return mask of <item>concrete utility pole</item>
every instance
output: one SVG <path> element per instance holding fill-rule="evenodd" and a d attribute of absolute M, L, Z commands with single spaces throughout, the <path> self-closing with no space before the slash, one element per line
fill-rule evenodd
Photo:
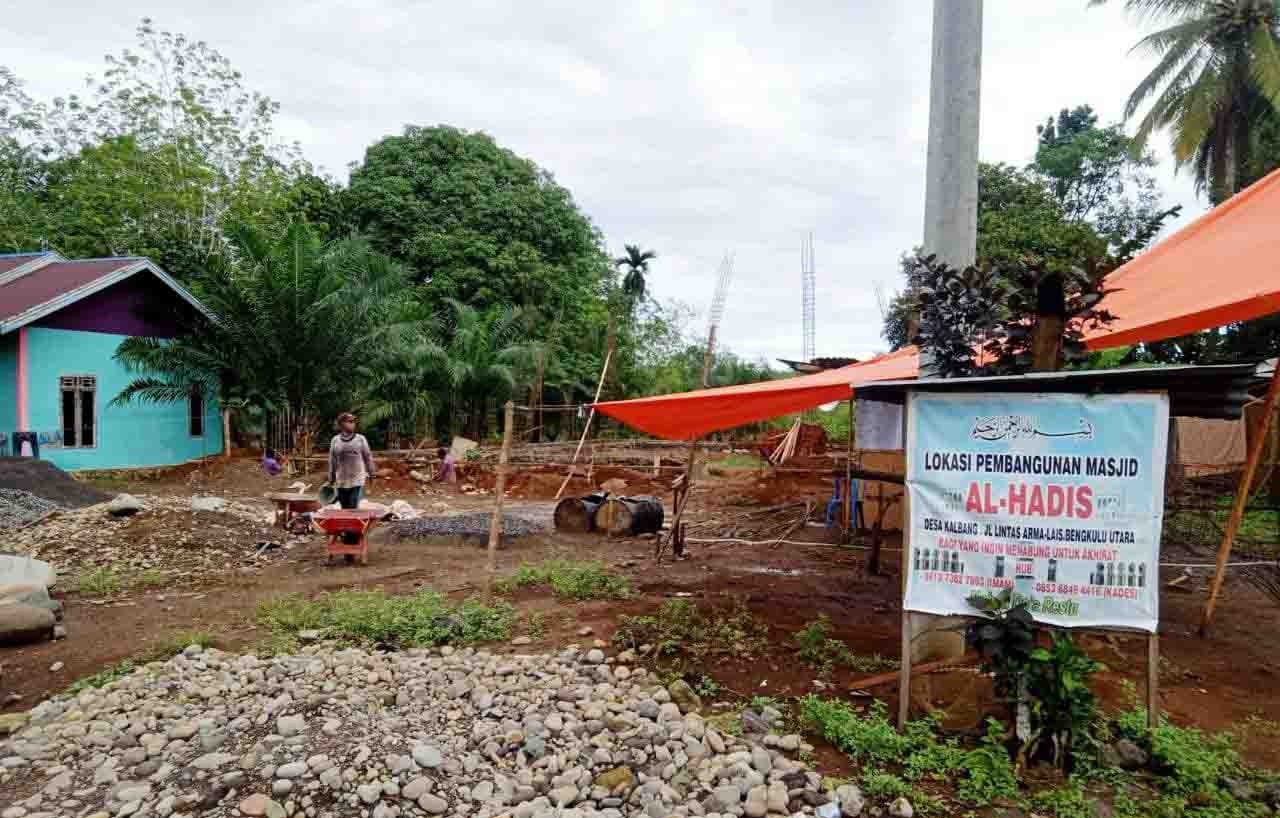
<path fill-rule="evenodd" d="M 976 261 L 980 95 L 983 0 L 934 0 L 929 131 L 923 252 L 954 268 L 968 267 Z M 900 727 L 906 724 L 912 698 L 929 701 L 928 676 L 911 683 L 910 665 L 932 659 L 948 660 L 963 656 L 965 648 L 963 637 L 951 619 L 904 611 L 898 722 Z M 911 570 L 911 538 L 908 500 L 905 519 L 902 574 L 904 583 Z M 929 354 L 920 353 L 920 377 L 934 374 Z"/>
<path fill-rule="evenodd" d="M 980 93 L 982 42 L 983 0 L 934 0 L 927 176 L 923 248 L 926 255 L 934 254 L 948 266 L 962 268 L 975 262 L 977 221 Z"/>

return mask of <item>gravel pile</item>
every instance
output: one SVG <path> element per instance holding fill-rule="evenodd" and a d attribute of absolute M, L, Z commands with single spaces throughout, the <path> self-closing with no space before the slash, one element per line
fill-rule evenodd
<path fill-rule="evenodd" d="M 492 515 L 486 511 L 466 514 L 439 516 L 426 516 L 394 523 L 392 530 L 398 539 L 419 538 L 437 536 L 488 536 Z M 504 514 L 504 537 L 509 538 L 526 536 L 547 531 L 545 523 L 512 514 Z"/>
<path fill-rule="evenodd" d="M 672 816 L 859 815 L 865 806 L 860 790 L 848 784 L 831 793 L 797 756 L 812 751 L 798 736 L 761 733 L 761 716 L 744 719 L 745 739 L 718 730 L 700 716 L 698 696 L 681 680 L 665 689 L 646 671 L 572 647 L 556 655 L 500 656 L 469 649 L 371 653 L 321 644 L 268 660 L 193 647 L 165 663 L 152 663 L 103 688 L 47 701 L 30 712 L 30 721 L 0 743 L 0 814 L 8 818 L 67 816 L 277 816 L 403 818 L 426 815 L 528 818 L 665 818 Z"/>
<path fill-rule="evenodd" d="M 218 512 L 192 511 L 190 497 L 141 496 L 137 498 L 143 509 L 131 515 L 116 517 L 109 512 L 110 503 L 79 509 L 66 509 L 38 524 L 13 533 L 4 543 L 13 552 L 52 562 L 72 574 L 107 568 L 126 576 L 152 570 L 163 574 L 166 585 L 198 585 L 225 581 L 229 573 L 258 568 L 272 560 L 285 558 L 285 548 L 260 549 L 257 543 L 265 541 L 279 542 L 283 534 L 271 524 L 269 511 L 230 501 Z"/>
<path fill-rule="evenodd" d="M 20 489 L 0 488 L 0 530 L 14 530 L 60 508 L 57 504 Z"/>

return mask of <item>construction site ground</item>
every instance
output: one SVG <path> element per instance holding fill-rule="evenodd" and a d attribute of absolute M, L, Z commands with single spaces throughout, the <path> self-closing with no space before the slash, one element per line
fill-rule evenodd
<path fill-rule="evenodd" d="M 19 694 L 5 709 L 26 709 L 82 678 L 197 633 L 209 635 L 221 648 L 253 650 L 268 636 L 254 621 L 257 603 L 283 593 L 311 594 L 350 588 L 381 589 L 398 595 L 426 587 L 458 600 L 484 592 L 486 578 L 483 542 L 478 539 L 445 538 L 393 541 L 384 529 L 375 533 L 368 565 L 328 564 L 321 535 L 288 540 L 266 521 L 271 508 L 263 493 L 284 490 L 295 478 L 318 484 L 318 476 L 267 478 L 256 460 L 245 458 L 177 469 L 144 479 L 135 476 L 93 481 L 106 494 L 128 491 L 155 507 L 103 540 L 114 552 L 120 587 L 105 596 L 77 583 L 80 576 L 103 567 L 92 548 L 66 541 L 48 546 L 62 578 L 54 593 L 65 605 L 66 640 L 0 649 L 0 700 Z M 859 656 L 898 658 L 900 633 L 899 541 L 886 537 L 883 573 L 868 572 L 865 534 L 852 546 L 838 543 L 833 529 L 806 524 L 758 541 L 691 542 L 688 559 L 655 565 L 653 538 L 609 539 L 592 535 L 539 534 L 510 541 L 499 551 L 498 574 L 553 557 L 598 561 L 631 579 L 638 594 L 624 601 L 565 602 L 546 591 L 523 590 L 511 598 L 523 619 L 535 614 L 546 626 L 530 647 L 491 646 L 495 650 L 525 651 L 582 641 L 581 628 L 607 641 L 623 617 L 651 613 L 670 598 L 709 604 L 738 599 L 770 630 L 768 654 L 763 660 L 720 661 L 699 670 L 715 680 L 718 698 L 738 702 L 760 694 L 783 699 L 815 691 L 851 697 L 850 683 L 874 674 L 838 668 L 825 679 L 795 657 L 794 632 L 822 616 L 830 618 L 832 633 Z M 1280 603 L 1254 586 L 1228 578 L 1210 641 L 1197 634 L 1208 570 L 1161 593 L 1161 706 L 1176 723 L 1245 733 L 1244 757 L 1255 765 L 1280 769 L 1280 659 L 1273 645 L 1280 630 Z M 690 506 L 691 538 L 725 528 L 726 521 L 763 507 L 785 507 L 788 521 L 810 503 L 818 520 L 832 489 L 824 472 L 778 475 L 721 456 L 695 490 Z M 373 483 L 369 496 L 382 504 L 401 498 L 428 515 L 491 510 L 493 476 L 471 468 L 458 485 L 424 484 L 400 474 Z M 1091 633 L 1082 637 L 1086 650 L 1108 666 L 1096 685 L 1107 707 L 1122 706 L 1126 681 L 1142 689 L 1145 676 L 1145 638 Z M 974 727 L 993 706 L 989 680 L 970 669 L 930 675 L 927 696 L 958 727 Z M 511 478 L 507 511 L 548 522 L 564 469 L 520 466 Z M 596 468 L 591 479 L 627 479 L 628 492 L 661 495 L 670 508 L 669 480 L 635 468 Z M 191 497 L 216 495 L 232 503 L 229 512 L 190 512 Z M 1206 555 L 1167 545 L 1164 560 L 1204 563 Z M 819 763 L 837 771 L 843 762 L 838 752 L 820 748 Z M 893 705 L 896 683 L 867 691 Z M 1162 570 L 1164 583 L 1182 573 L 1180 568 Z M 581 477 L 570 490 L 582 493 L 589 487 Z M 205 552 L 218 555 L 212 560 L 192 557 Z"/>

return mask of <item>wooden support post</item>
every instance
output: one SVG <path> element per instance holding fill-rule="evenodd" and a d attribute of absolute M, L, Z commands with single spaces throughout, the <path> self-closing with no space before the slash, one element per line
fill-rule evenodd
<path fill-rule="evenodd" d="M 897 726 L 900 731 L 904 729 L 909 717 L 912 657 L 911 652 L 911 627 L 910 614 L 904 607 L 901 613 L 901 637 L 899 683 L 899 702 L 897 720 Z M 905 546 L 902 552 L 907 553 L 909 549 Z"/>
<path fill-rule="evenodd" d="M 503 440 L 498 467 L 495 491 L 495 503 L 490 525 L 487 551 L 486 572 L 486 598 L 491 597 L 493 578 L 496 572 L 496 553 L 499 541 L 503 531 L 503 508 L 506 478 L 510 453 L 514 420 L 514 403 L 509 400 L 505 405 Z"/>
<path fill-rule="evenodd" d="M 1154 632 L 1148 635 L 1147 648 L 1147 694 L 1148 728 L 1154 730 L 1159 724 L 1159 699 L 1158 695 L 1159 679 L 1159 634 Z"/>
<path fill-rule="evenodd" d="M 568 473 L 565 478 L 555 496 L 556 501 L 560 499 L 566 487 L 572 478 L 575 466 L 591 427 L 592 421 L 596 412 L 594 403 L 598 402 L 609 369 L 612 353 L 611 347 L 606 356 L 591 409 L 584 429 L 571 462 Z"/>
<path fill-rule="evenodd" d="M 852 458 L 854 439 L 854 400 L 851 396 L 848 403 L 848 427 L 846 461 L 844 514 L 845 520 L 846 542 L 853 542 L 856 527 L 856 509 L 857 499 L 854 495 L 852 483 Z"/>
<path fill-rule="evenodd" d="M 1203 638 L 1208 635 L 1217 601 L 1224 579 L 1227 562 L 1247 505 L 1253 477 L 1258 465 L 1280 393 L 1280 362 L 1278 360 L 1264 400 L 1259 427 L 1251 443 L 1233 507 L 1217 557 L 1216 568 L 1208 600 L 1203 614 L 1200 633 Z M 1152 581 L 1158 581 L 1158 575 L 1152 577 Z"/>

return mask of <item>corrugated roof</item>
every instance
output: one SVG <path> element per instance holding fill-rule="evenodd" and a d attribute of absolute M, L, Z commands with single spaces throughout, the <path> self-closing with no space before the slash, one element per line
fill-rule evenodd
<path fill-rule="evenodd" d="M 105 276 L 137 264 L 145 259 L 135 258 L 112 258 L 57 262 L 45 265 L 0 287 L 0 322 L 8 321 L 68 293 L 89 285 Z"/>
<path fill-rule="evenodd" d="M 45 253 L 17 253 L 15 254 L 6 254 L 0 255 L 0 274 L 4 274 L 41 257 Z"/>

